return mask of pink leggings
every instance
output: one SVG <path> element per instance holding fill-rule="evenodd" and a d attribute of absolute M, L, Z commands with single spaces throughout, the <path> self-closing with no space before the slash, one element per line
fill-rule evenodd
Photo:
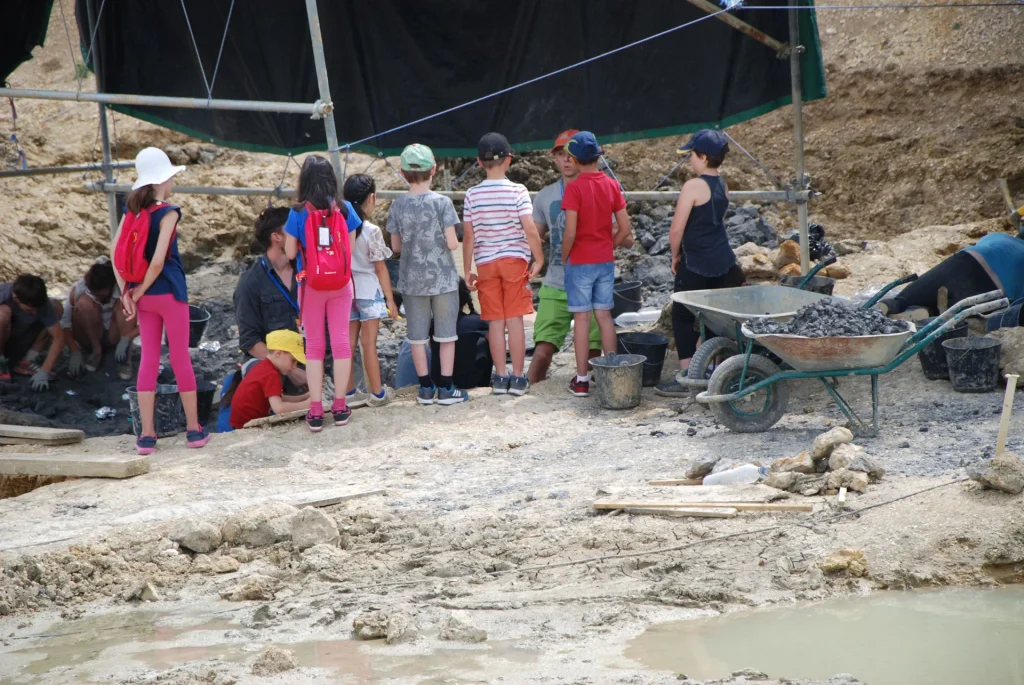
<path fill-rule="evenodd" d="M 308 287 L 303 287 L 303 299 L 301 308 L 307 360 L 323 361 L 326 349 L 325 320 L 330 333 L 332 354 L 335 360 L 352 358 L 349 336 L 349 321 L 352 308 L 353 286 L 351 280 L 343 289 L 332 291 L 318 291 Z"/>
<path fill-rule="evenodd" d="M 161 356 L 161 341 L 163 330 L 167 330 L 170 361 L 177 383 L 179 392 L 195 391 L 197 386 L 188 346 L 190 319 L 188 304 L 177 301 L 172 294 L 144 295 L 137 304 L 141 344 L 141 359 L 136 388 L 140 392 L 155 392 Z"/>

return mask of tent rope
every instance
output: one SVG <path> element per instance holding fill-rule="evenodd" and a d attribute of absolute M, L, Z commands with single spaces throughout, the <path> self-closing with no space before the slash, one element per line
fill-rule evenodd
<path fill-rule="evenodd" d="M 343 187 L 347 176 L 347 169 L 349 161 L 351 151 L 350 146 L 345 145 L 345 155 L 344 166 L 342 172 L 341 183 Z"/>
<path fill-rule="evenodd" d="M 736 148 L 745 155 L 759 168 L 765 173 L 776 187 L 780 189 L 785 189 L 785 184 L 750 153 L 744 148 L 727 132 L 723 130 L 721 131 Z"/>
<path fill-rule="evenodd" d="M 613 180 L 618 184 L 621 190 L 625 190 L 621 183 L 614 172 L 602 153 L 599 158 L 604 165 L 605 169 L 610 175 Z"/>
<path fill-rule="evenodd" d="M 274 193 L 268 194 L 268 201 L 267 206 L 268 208 L 272 206 L 272 201 L 275 195 L 280 196 L 287 173 L 290 166 L 293 161 L 293 155 L 288 152 L 285 162 L 281 177 L 278 184 L 273 189 Z"/>
<path fill-rule="evenodd" d="M 723 9 L 643 38 L 556 70 L 499 90 L 494 92 L 413 121 L 364 138 L 329 150 L 336 153 L 346 147 L 356 146 L 388 135 L 499 96 L 563 73 L 662 37 L 730 11 L 724 7 Z"/>
<path fill-rule="evenodd" d="M 69 48 L 69 54 L 71 58 L 71 63 L 73 68 L 73 72 L 78 83 L 78 90 L 81 91 L 82 83 L 82 78 L 77 67 L 74 51 L 73 44 L 70 37 L 70 32 L 64 8 L 64 4 L 63 0 L 59 0 L 59 7 Z"/>
<path fill-rule="evenodd" d="M 208 99 L 212 99 L 212 88 L 206 76 L 199 50 L 187 11 L 184 0 L 181 0 L 181 4 L 186 22 L 202 76 L 208 93 Z"/>
<path fill-rule="evenodd" d="M 401 174 L 390 162 L 386 157 L 381 154 L 381 158 L 385 163 L 394 173 L 406 186 L 410 185 L 408 181 Z"/>
<path fill-rule="evenodd" d="M 454 181 L 452 181 L 448 189 L 450 190 L 456 187 L 460 183 L 462 179 L 479 166 L 479 161 L 475 160 L 473 164 L 462 172 Z"/>
<path fill-rule="evenodd" d="M 661 176 L 656 184 L 651 190 L 654 191 L 658 190 L 661 186 L 667 183 L 670 179 L 673 173 L 683 165 L 687 161 L 688 157 L 684 155 L 665 175 Z"/>
<path fill-rule="evenodd" d="M 209 89 L 210 98 L 212 99 L 212 91 L 215 85 L 223 52 L 225 46 L 231 19 L 236 0 L 232 0 L 228 12 L 217 58 Z"/>
<path fill-rule="evenodd" d="M 106 0 L 102 0 L 93 29 L 90 40 L 89 48 L 86 52 L 84 60 L 86 66 L 88 66 L 95 46 L 95 42 L 103 13 L 106 4 Z M 78 93 L 81 93 L 83 80 L 79 80 L 78 89 Z M 99 76 L 97 73 L 97 91 L 98 89 L 98 80 Z"/>

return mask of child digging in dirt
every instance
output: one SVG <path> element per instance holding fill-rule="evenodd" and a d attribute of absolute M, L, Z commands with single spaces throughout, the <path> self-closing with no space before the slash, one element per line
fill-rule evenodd
<path fill-rule="evenodd" d="M 277 414 L 309 409 L 310 403 L 309 398 L 292 400 L 284 397 L 283 377 L 294 371 L 299 363 L 306 364 L 306 358 L 302 338 L 298 333 L 288 330 L 279 330 L 270 332 L 266 338 L 267 356 L 252 367 L 233 391 L 225 394 L 226 401 L 231 404 L 230 424 L 233 429 L 241 429 L 251 420 L 267 417 L 272 413 Z"/>
<path fill-rule="evenodd" d="M 298 203 L 291 209 L 285 228 L 286 238 L 285 251 L 288 259 L 296 259 L 301 281 L 301 319 L 306 341 L 306 369 L 310 400 L 306 421 L 311 432 L 320 432 L 324 425 L 323 394 L 324 359 L 326 351 L 326 329 L 330 331 L 335 392 L 332 411 L 335 426 L 345 426 L 352 416 L 344 397 L 344 389 L 348 387 L 352 369 L 349 323 L 353 297 L 351 262 L 356 233 L 362 222 L 352 205 L 341 198 L 335 173 L 329 161 L 322 157 L 311 155 L 303 162 L 298 185 Z"/>
<path fill-rule="evenodd" d="M 376 187 L 372 176 L 358 174 L 347 178 L 344 187 L 344 197 L 363 221 L 357 230 L 352 262 L 352 270 L 355 289 L 355 297 L 350 318 L 350 341 L 360 340 L 367 392 L 356 391 L 354 379 L 350 379 L 346 397 L 347 404 L 351 409 L 363 406 L 378 407 L 393 401 L 395 391 L 382 384 L 377 347 L 377 340 L 381 319 L 397 316 L 397 308 L 394 301 L 389 273 L 385 261 L 392 253 L 385 243 L 381 229 L 367 220 L 376 207 Z"/>
<path fill-rule="evenodd" d="M 65 303 L 60 323 L 70 354 L 68 371 L 71 376 L 79 376 L 83 371 L 94 372 L 100 368 L 104 350 L 113 347 L 118 368 L 118 375 L 121 380 L 130 380 L 133 374 L 130 358 L 131 341 L 139 334 L 137 323 L 127 321 L 124 309 L 120 306 L 121 292 L 118 288 L 113 265 L 105 258 L 91 266 L 84 276 L 71 287 Z M 83 356 L 83 349 L 88 351 L 88 356 Z"/>
<path fill-rule="evenodd" d="M 492 394 L 524 395 L 528 392 L 529 382 L 525 374 L 526 337 L 523 317 L 533 312 L 530 281 L 539 274 L 544 262 L 541 242 L 533 217 L 533 208 L 526 186 L 509 181 L 505 176 L 512 162 L 512 151 L 507 139 L 499 133 L 488 133 L 480 139 L 478 146 L 478 162 L 486 170 L 486 180 L 470 189 L 465 196 L 463 254 L 467 286 L 479 292 L 482 318 L 489 324 L 488 338 L 495 371 L 491 380 Z M 512 363 L 511 377 L 506 366 L 506 330 Z M 474 259 L 480 275 L 473 272 Z M 534 262 L 530 267 L 531 251 Z"/>
<path fill-rule="evenodd" d="M 392 248 L 400 254 L 400 284 L 408 324 L 407 335 L 420 385 L 416 402 L 425 405 L 433 404 L 450 405 L 467 401 L 470 395 L 453 384 L 453 374 L 459 305 L 458 286 L 459 278 L 453 254 L 458 245 L 455 226 L 459 221 L 451 199 L 431 191 L 430 186 L 436 167 L 432 151 L 424 145 L 414 144 L 405 148 L 401 156 L 401 173 L 410 185 L 409 192 L 392 203 L 387 227 L 392 239 Z M 432 319 L 434 327 L 434 340 L 440 344 L 439 354 L 441 370 L 440 387 L 434 388 L 426 355 Z"/>
<path fill-rule="evenodd" d="M 568 311 L 574 314 L 574 342 L 577 372 L 570 384 L 570 392 L 577 396 L 587 396 L 589 392 L 589 334 L 591 311 L 596 319 L 601 333 L 602 347 L 606 355 L 617 350 L 617 339 L 612 317 L 614 282 L 614 247 L 632 245 L 631 227 L 624 196 L 619 184 L 597 169 L 597 163 L 602 153 L 595 136 L 586 130 L 573 136 L 565 147 L 579 171 L 578 178 L 566 187 L 562 208 L 567 216 L 562 246 L 562 260 L 565 265 L 565 284 Z M 613 228 L 612 215 L 617 229 Z"/>
<path fill-rule="evenodd" d="M 138 398 L 142 427 L 136 446 L 139 454 L 150 454 L 155 450 L 157 442 L 154 418 L 157 380 L 160 362 L 162 333 L 166 329 L 170 360 L 186 416 L 187 428 L 186 441 L 189 448 L 201 448 L 210 440 L 210 434 L 198 421 L 196 382 L 188 346 L 190 321 L 185 272 L 178 248 L 177 225 L 182 215 L 180 208 L 166 203 L 173 187 L 173 177 L 184 170 L 185 166 L 173 166 L 165 153 L 157 148 L 150 147 L 139 151 L 135 161 L 138 177 L 126 202 L 126 211 L 113 242 L 111 257 L 116 269 L 116 279 L 123 295 L 121 301 L 126 321 L 138 320 L 142 351 L 137 381 Z M 132 252 L 132 245 L 138 245 L 143 255 Z"/>
<path fill-rule="evenodd" d="M 31 377 L 31 388 L 38 392 L 49 389 L 49 384 L 53 377 L 52 371 L 63 348 L 63 340 L 60 334 L 59 319 L 61 315 L 60 303 L 49 299 L 45 282 L 38 276 L 22 273 L 11 283 L 0 283 L 0 382 L 11 382 L 11 364 L 14 364 L 13 373 Z M 36 364 L 48 340 L 50 344 L 49 351 L 41 367 Z"/>

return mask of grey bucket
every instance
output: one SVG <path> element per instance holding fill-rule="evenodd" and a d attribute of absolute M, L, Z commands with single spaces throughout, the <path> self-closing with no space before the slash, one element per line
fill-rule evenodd
<path fill-rule="evenodd" d="M 950 380 L 955 391 L 962 392 L 989 392 L 995 390 L 998 384 L 1001 343 L 998 339 L 981 336 L 980 337 L 956 338 L 944 341 L 942 345 L 946 352 Z"/>
<path fill-rule="evenodd" d="M 608 354 L 589 360 L 594 372 L 594 383 L 599 406 L 606 409 L 629 409 L 637 407 L 641 400 L 643 366 L 646 359 L 644 355 L 626 354 Z"/>
<path fill-rule="evenodd" d="M 156 395 L 154 423 L 158 439 L 178 434 L 185 422 L 184 411 L 179 397 L 177 385 L 172 384 L 158 384 L 156 390 Z M 129 386 L 127 390 L 132 427 L 136 437 L 141 437 L 142 423 L 138 401 L 137 386 Z"/>

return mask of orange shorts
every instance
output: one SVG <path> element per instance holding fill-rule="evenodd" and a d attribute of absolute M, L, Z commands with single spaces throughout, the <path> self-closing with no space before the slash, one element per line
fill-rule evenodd
<path fill-rule="evenodd" d="M 529 282 L 529 268 L 527 262 L 518 258 L 503 258 L 479 266 L 477 287 L 481 309 L 481 319 L 486 321 L 501 320 L 526 315 L 533 312 L 532 292 Z"/>

